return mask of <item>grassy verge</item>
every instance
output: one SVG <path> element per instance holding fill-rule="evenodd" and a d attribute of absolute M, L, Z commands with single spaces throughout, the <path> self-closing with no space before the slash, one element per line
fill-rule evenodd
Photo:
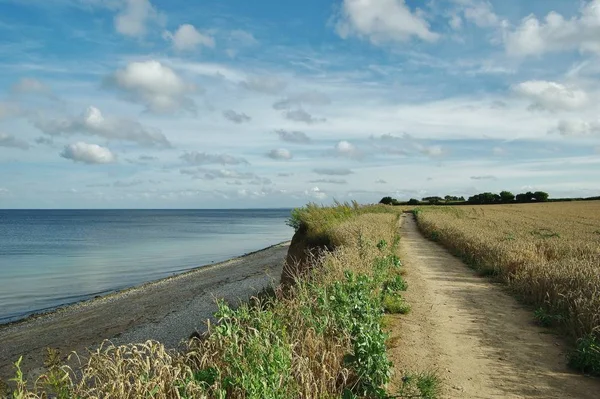
<path fill-rule="evenodd" d="M 398 215 L 383 207 L 362 208 L 355 205 L 339 204 L 331 209 L 311 205 L 294 212 L 290 222 L 297 230 L 303 225 L 308 234 L 320 235 L 335 245 L 335 249 L 324 253 L 315 262 L 312 271 L 287 290 L 275 289 L 235 308 L 219 302 L 218 320 L 202 338 L 191 340 L 186 351 L 167 351 L 158 341 L 116 347 L 108 344 L 83 358 L 77 358 L 79 366 L 75 369 L 60 364 L 55 357 L 47 363 L 49 372 L 33 384 L 28 384 L 18 370 L 14 382 L 17 388 L 10 394 L 15 398 L 86 398 L 103 397 L 136 398 L 371 398 L 411 397 L 436 398 L 439 380 L 433 375 L 407 375 L 399 392 L 388 393 L 386 388 L 391 376 L 392 366 L 386 354 L 386 334 L 382 328 L 384 312 L 404 313 L 410 310 L 400 294 L 408 287 L 400 275 L 401 264 L 396 254 L 398 241 L 397 228 Z"/>
<path fill-rule="evenodd" d="M 573 340 L 575 348 L 569 359 L 571 366 L 585 373 L 600 375 L 600 279 L 600 244 L 596 235 L 592 233 L 596 208 L 590 208 L 584 203 L 573 205 L 554 204 L 547 206 L 536 206 L 440 207 L 419 208 L 415 211 L 419 227 L 425 236 L 440 243 L 483 275 L 492 276 L 508 285 L 514 294 L 520 299 L 536 308 L 534 315 L 536 321 L 543 326 L 555 327 Z"/>

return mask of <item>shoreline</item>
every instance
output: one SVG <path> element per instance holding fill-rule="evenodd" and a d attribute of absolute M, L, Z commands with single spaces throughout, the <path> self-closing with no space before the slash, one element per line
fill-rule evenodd
<path fill-rule="evenodd" d="M 63 357 L 73 351 L 80 353 L 108 339 L 117 345 L 145 341 L 150 339 L 159 341 L 169 348 L 176 348 L 183 339 L 187 339 L 193 331 L 202 331 L 216 309 L 215 299 L 220 298 L 230 303 L 245 300 L 273 282 L 278 283 L 290 240 L 220 262 L 202 265 L 184 272 L 114 292 L 104 296 L 66 305 L 48 312 L 36 314 L 13 322 L 0 325 L 0 379 L 12 378 L 12 364 L 23 355 L 23 370 L 31 381 L 42 373 L 43 353 L 46 347 L 59 349 Z"/>
<path fill-rule="evenodd" d="M 0 332 L 5 329 L 21 324 L 33 322 L 37 319 L 50 316 L 74 309 L 80 306 L 88 306 L 95 302 L 105 300 L 110 300 L 121 295 L 126 295 L 129 291 L 142 290 L 150 286 L 188 275 L 194 273 L 212 268 L 217 268 L 226 264 L 232 261 L 239 260 L 255 254 L 260 253 L 279 246 L 288 244 L 292 241 L 286 240 L 258 250 L 249 252 L 215 263 L 204 264 L 181 272 L 175 272 L 172 276 L 165 277 L 129 287 L 113 291 L 109 291 L 105 294 L 96 295 L 89 298 L 55 307 L 30 314 L 22 318 L 4 323 L 0 323 Z"/>

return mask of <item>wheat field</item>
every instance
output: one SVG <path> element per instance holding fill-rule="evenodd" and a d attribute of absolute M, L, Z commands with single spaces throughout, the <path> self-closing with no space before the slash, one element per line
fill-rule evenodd
<path fill-rule="evenodd" d="M 427 207 L 417 210 L 419 226 L 426 235 L 444 245 L 484 274 L 494 275 L 506 282 L 518 297 L 538 307 L 537 312 L 561 327 L 567 334 L 576 339 L 591 337 L 600 338 L 600 201 L 576 202 L 482 206 L 463 206 Z"/>

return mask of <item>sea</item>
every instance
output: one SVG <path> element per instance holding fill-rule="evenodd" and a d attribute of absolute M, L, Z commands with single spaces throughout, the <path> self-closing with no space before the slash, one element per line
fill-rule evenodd
<path fill-rule="evenodd" d="M 258 250 L 291 239 L 294 231 L 285 223 L 291 213 L 289 209 L 249 209 L 245 210 L 0 210 L 0 324 L 16 321 L 33 314 L 49 311 L 61 306 L 74 303 L 159 279 Z"/>

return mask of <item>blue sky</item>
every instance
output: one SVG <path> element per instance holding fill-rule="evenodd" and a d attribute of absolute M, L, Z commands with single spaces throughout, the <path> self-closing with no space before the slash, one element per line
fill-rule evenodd
<path fill-rule="evenodd" d="M 469 195 L 484 191 L 548 190 L 553 197 L 600 195 L 600 0 L 576 1 L 552 0 L 429 0 L 306 0 L 301 2 L 222 0 L 0 0 L 0 208 L 205 208 L 297 206 L 310 201 L 329 203 L 335 199 L 374 203 L 387 194 L 401 199 L 446 194 Z"/>

